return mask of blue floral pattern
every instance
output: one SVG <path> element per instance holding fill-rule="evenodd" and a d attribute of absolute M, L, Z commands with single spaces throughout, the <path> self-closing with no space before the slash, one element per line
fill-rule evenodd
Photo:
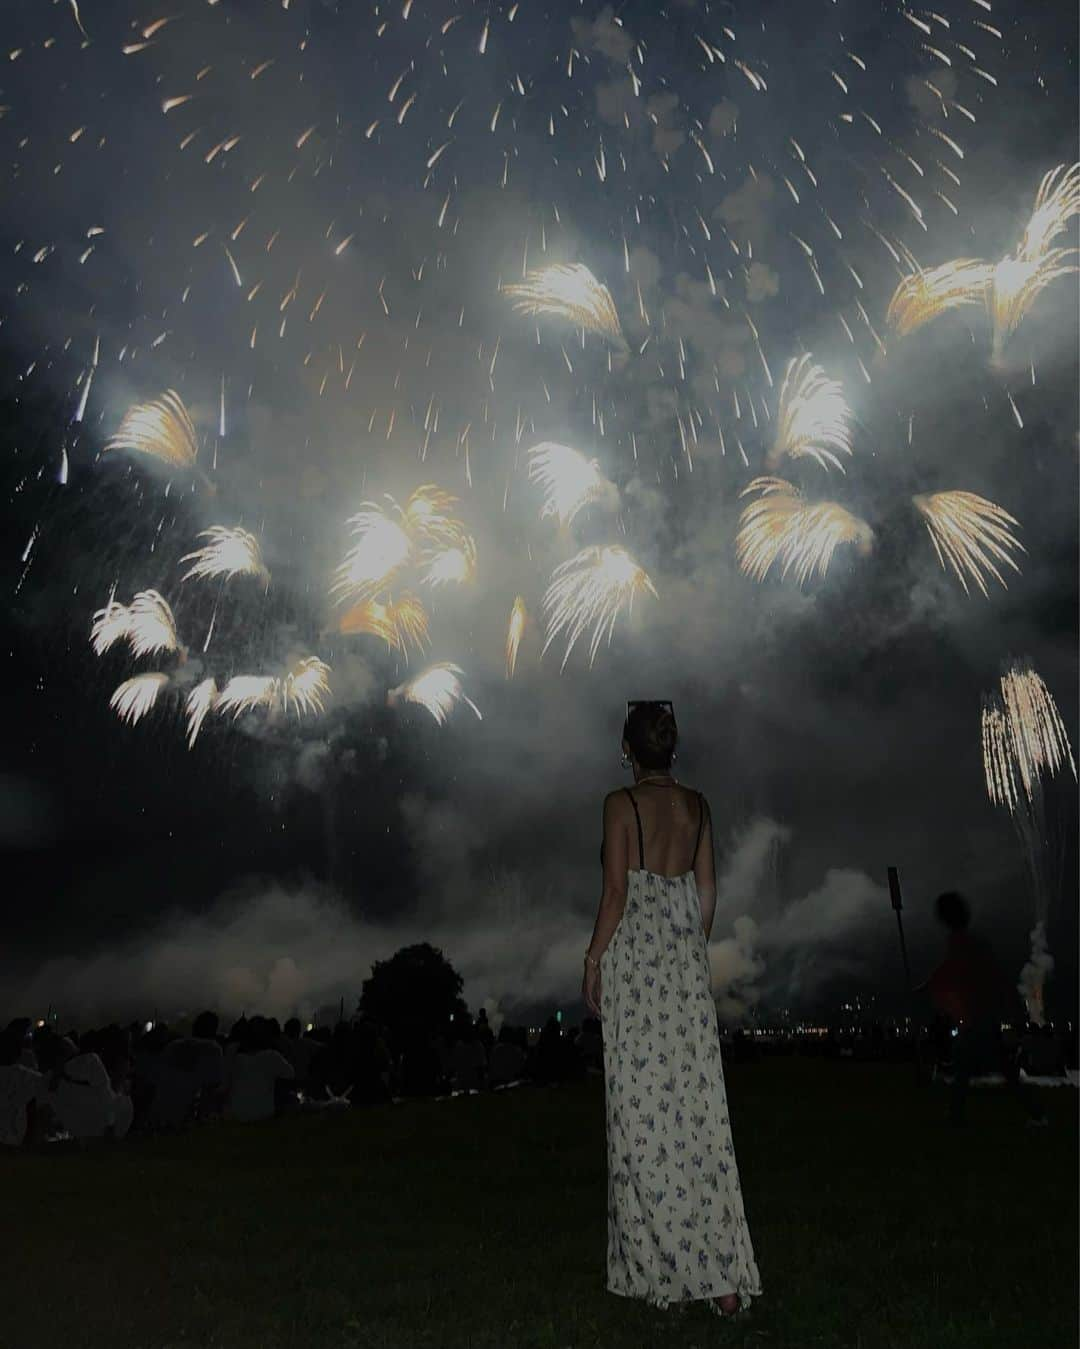
<path fill-rule="evenodd" d="M 743 1204 L 729 1120 L 716 1010 L 711 994 L 707 948 L 694 872 L 671 878 L 641 870 L 629 872 L 627 900 L 620 923 L 600 961 L 608 1162 L 607 1291 L 643 1300 L 658 1307 L 737 1293 L 743 1307 L 762 1291 Z"/>

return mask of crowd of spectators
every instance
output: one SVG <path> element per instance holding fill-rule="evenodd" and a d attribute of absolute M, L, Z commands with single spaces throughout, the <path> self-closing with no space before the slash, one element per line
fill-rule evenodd
<path fill-rule="evenodd" d="M 243 1017 L 222 1035 L 216 1013 L 204 1011 L 189 1025 L 137 1024 L 61 1034 L 48 1025 L 17 1018 L 0 1035 L 0 1144 L 9 1146 L 68 1139 L 121 1138 L 130 1133 L 176 1131 L 203 1120 L 258 1121 L 289 1112 L 383 1103 L 407 1097 L 440 1097 L 525 1084 L 548 1085 L 602 1072 L 602 1042 L 598 1018 L 563 1032 L 556 1017 L 550 1017 L 533 1045 L 524 1027 L 503 1026 L 495 1037 L 482 1009 L 477 1018 L 457 1016 L 449 1033 L 417 1031 L 394 1038 L 385 1026 L 363 1016 L 331 1026 L 304 1028 L 296 1017 L 281 1025 L 275 1018 Z"/>

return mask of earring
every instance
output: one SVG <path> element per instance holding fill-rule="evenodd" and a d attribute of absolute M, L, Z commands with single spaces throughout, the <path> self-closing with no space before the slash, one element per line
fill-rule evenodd
<path fill-rule="evenodd" d="M 631 759 L 624 753 L 621 757 L 621 768 L 626 769 L 631 767 Z"/>
<path fill-rule="evenodd" d="M 677 751 L 673 750 L 671 757 L 671 761 L 674 763 L 677 759 L 678 755 L 677 756 Z"/>

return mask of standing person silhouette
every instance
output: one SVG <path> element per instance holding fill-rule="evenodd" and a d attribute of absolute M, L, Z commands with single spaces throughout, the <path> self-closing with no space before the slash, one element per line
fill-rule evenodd
<path fill-rule="evenodd" d="M 744 1209 L 728 1114 L 716 1009 L 711 994 L 707 945 L 714 914 L 716 887 L 710 812 L 705 797 L 672 778 L 677 730 L 670 703 L 629 703 L 622 741 L 624 767 L 632 767 L 637 791 L 623 788 L 606 795 L 603 811 L 603 894 L 586 960 L 582 994 L 590 1011 L 602 1017 L 608 1162 L 607 1289 L 659 1307 L 703 1299 L 716 1314 L 732 1315 L 762 1292 Z"/>

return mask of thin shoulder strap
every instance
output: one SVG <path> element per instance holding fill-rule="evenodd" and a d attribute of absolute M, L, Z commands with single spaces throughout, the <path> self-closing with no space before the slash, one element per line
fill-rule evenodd
<path fill-rule="evenodd" d="M 699 808 L 699 826 L 692 863 L 692 868 L 696 858 L 697 852 L 700 845 L 700 841 L 703 830 L 704 814 L 704 803 L 702 794 L 698 792 Z"/>
<path fill-rule="evenodd" d="M 639 847 L 639 863 L 640 869 L 644 870 L 644 861 L 643 838 L 642 827 L 639 813 L 635 798 L 629 788 L 625 788 L 633 806 L 637 824 L 637 828 Z"/>

